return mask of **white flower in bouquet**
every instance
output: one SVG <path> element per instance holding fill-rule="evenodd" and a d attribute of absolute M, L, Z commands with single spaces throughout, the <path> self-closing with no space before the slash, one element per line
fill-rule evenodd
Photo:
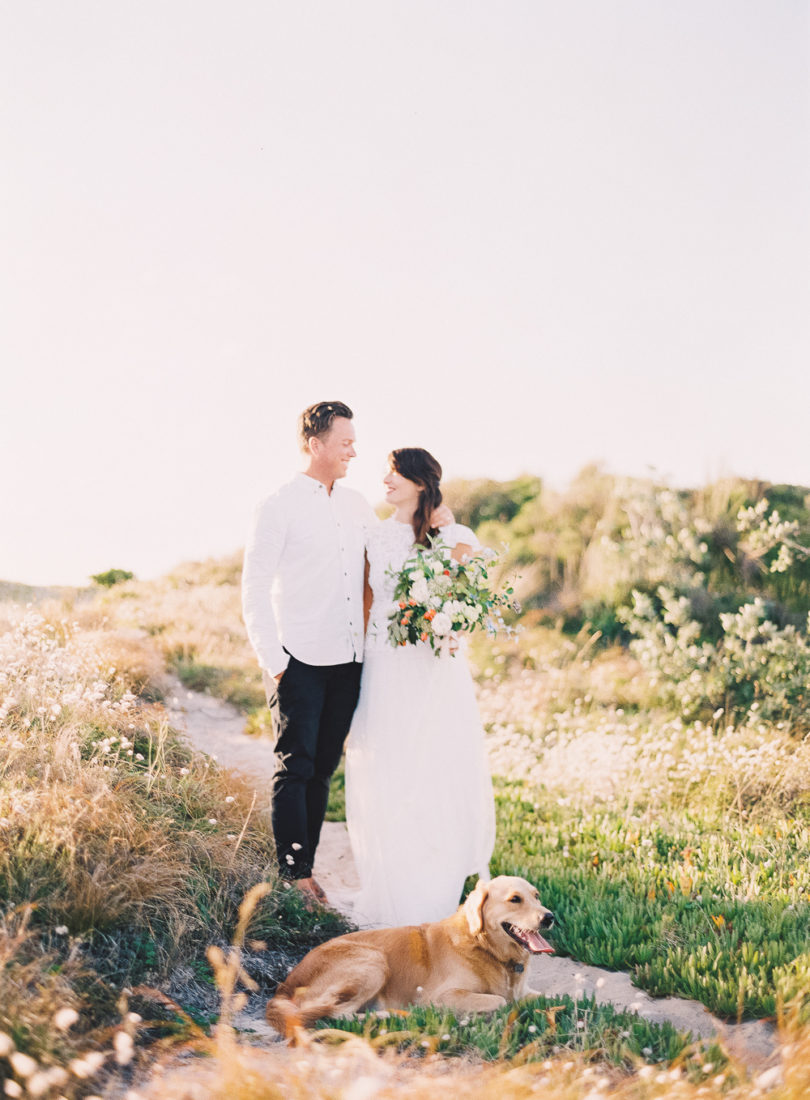
<path fill-rule="evenodd" d="M 432 620 L 432 629 L 434 634 L 439 637 L 443 637 L 451 631 L 453 624 L 451 617 L 443 612 L 438 612 Z"/>
<path fill-rule="evenodd" d="M 418 575 L 412 584 L 410 594 L 412 599 L 419 603 L 426 603 L 429 599 L 429 592 L 427 579 L 422 575 Z"/>

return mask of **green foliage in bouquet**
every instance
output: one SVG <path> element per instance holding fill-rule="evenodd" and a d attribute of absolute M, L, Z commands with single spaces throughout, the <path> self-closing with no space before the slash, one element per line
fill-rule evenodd
<path fill-rule="evenodd" d="M 394 606 L 389 616 L 388 637 L 392 645 L 427 643 L 438 654 L 447 650 L 454 635 L 482 628 L 493 634 L 500 628 L 510 633 L 514 628 L 505 626 L 502 610 L 510 605 L 513 588 L 510 584 L 499 588 L 489 573 L 498 557 L 492 551 L 483 550 L 460 561 L 453 559 L 450 548 L 436 540 L 430 547 L 417 549 L 395 576 Z"/>

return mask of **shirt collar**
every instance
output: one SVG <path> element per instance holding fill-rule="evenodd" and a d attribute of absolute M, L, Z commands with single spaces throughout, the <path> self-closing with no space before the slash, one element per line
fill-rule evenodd
<path fill-rule="evenodd" d="M 302 471 L 298 471 L 294 479 L 295 484 L 300 488 L 313 494 L 313 495 L 328 494 L 326 486 L 317 479 L 311 477 Z M 333 483 L 333 493 L 337 486 Z"/>

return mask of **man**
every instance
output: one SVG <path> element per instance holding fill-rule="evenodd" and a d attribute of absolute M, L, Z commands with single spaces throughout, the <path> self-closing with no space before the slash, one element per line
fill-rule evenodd
<path fill-rule="evenodd" d="M 327 804 L 331 777 L 339 762 L 359 693 L 364 628 L 363 611 L 364 550 L 368 525 L 376 521 L 372 510 L 361 494 L 336 484 L 347 472 L 356 439 L 351 408 L 340 402 L 320 402 L 304 410 L 299 420 L 299 439 L 307 461 L 305 469 L 260 505 L 246 546 L 243 574 L 243 611 L 248 634 L 262 668 L 269 702 L 277 708 L 278 730 L 272 813 L 280 875 L 296 884 L 308 905 L 328 900 L 311 873 Z"/>

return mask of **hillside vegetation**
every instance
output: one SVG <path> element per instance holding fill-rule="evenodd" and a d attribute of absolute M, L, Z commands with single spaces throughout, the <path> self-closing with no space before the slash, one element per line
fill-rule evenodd
<path fill-rule="evenodd" d="M 209 1096 L 331 1095 L 334 1080 L 375 1079 L 369 1053 L 397 1048 L 461 1060 L 445 1082 L 470 1090 L 469 1058 L 492 1061 L 475 1085 L 480 1096 L 748 1096 L 767 1088 L 786 1100 L 810 1089 L 810 799 L 808 610 L 810 606 L 810 490 L 733 479 L 695 491 L 676 491 L 651 481 L 619 479 L 589 467 L 563 493 L 546 490 L 539 478 L 450 483 L 445 494 L 456 514 L 501 554 L 522 603 L 518 638 L 478 639 L 471 651 L 498 795 L 498 836 L 492 871 L 526 875 L 558 916 L 555 949 L 579 960 L 628 970 L 651 993 L 693 996 L 727 1019 L 777 1017 L 791 1030 L 781 1069 L 759 1084 L 672 1033 L 583 1004 L 540 1002 L 482 1021 L 422 1011 L 391 1025 L 366 1019 L 333 1029 L 296 1061 L 276 1060 L 258 1074 L 242 1046 L 221 1046 Z M 343 926 L 326 914 L 307 915 L 277 884 L 267 815 L 233 775 L 192 753 L 170 728 L 163 705 L 167 668 L 192 687 L 225 697 L 242 709 L 253 734 L 271 733 L 261 681 L 240 617 L 240 557 L 181 566 L 156 582 L 125 580 L 84 593 L 5 591 L 0 618 L 0 1076 L 8 1095 L 87 1096 L 142 1055 L 178 1041 L 205 1046 L 216 1007 L 215 977 L 205 951 L 236 936 L 242 945 L 236 970 L 213 957 L 221 987 L 256 980 L 264 996 L 294 958 Z M 393 1095 L 435 1095 L 439 1086 L 429 1059 L 423 1072 L 373 1054 Z M 253 886 L 251 914 L 239 921 L 239 903 Z"/>

